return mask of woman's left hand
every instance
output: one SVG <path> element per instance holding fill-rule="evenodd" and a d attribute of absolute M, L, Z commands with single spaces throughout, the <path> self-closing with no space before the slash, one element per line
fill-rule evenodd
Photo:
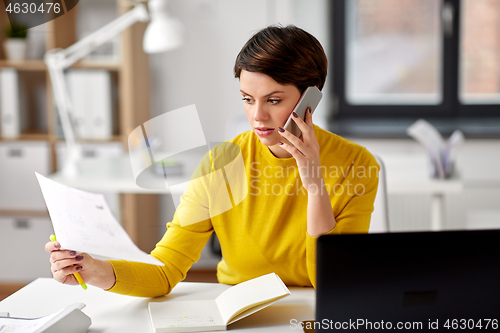
<path fill-rule="evenodd" d="M 300 129 L 302 133 L 301 137 L 299 138 L 283 128 L 278 128 L 278 132 L 283 137 L 293 144 L 293 146 L 285 142 L 279 142 L 280 146 L 291 154 L 296 160 L 302 183 L 305 189 L 311 194 L 311 191 L 319 191 L 323 185 L 323 176 L 321 170 L 320 151 L 320 147 L 315 135 L 312 119 L 312 114 L 308 108 L 305 117 L 305 121 L 299 117 L 294 111 L 292 114 L 292 118 Z"/>

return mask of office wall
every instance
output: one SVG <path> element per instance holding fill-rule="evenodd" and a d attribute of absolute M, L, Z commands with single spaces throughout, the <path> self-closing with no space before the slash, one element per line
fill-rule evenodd
<path fill-rule="evenodd" d="M 256 31 L 268 25 L 279 22 L 283 24 L 295 24 L 307 30 L 317 37 L 327 49 L 326 16 L 326 0 L 192 0 L 188 1 L 176 0 L 170 2 L 171 12 L 185 24 L 188 39 L 183 48 L 167 53 L 150 56 L 150 62 L 152 81 L 152 115 L 158 115 L 191 104 L 196 104 L 202 123 L 207 141 L 223 141 L 226 121 L 232 117 L 244 115 L 238 80 L 233 77 L 233 70 L 235 58 L 243 45 Z M 326 114 L 326 108 L 318 110 L 317 119 L 323 118 Z M 322 102 L 323 107 L 328 103 Z"/>

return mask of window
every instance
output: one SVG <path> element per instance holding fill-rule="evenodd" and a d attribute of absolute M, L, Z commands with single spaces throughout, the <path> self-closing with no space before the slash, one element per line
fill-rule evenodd
<path fill-rule="evenodd" d="M 418 118 L 463 119 L 473 117 L 500 117 L 500 0 L 336 0 L 331 2 L 333 38 L 333 91 L 335 98 L 335 119 L 354 118 L 358 119 L 389 118 Z"/>
<path fill-rule="evenodd" d="M 460 67 L 460 102 L 464 104 L 500 104 L 500 0 L 462 0 L 462 24 L 460 44 L 460 52 L 461 56 Z M 498 113 L 500 116 L 500 109 Z"/>

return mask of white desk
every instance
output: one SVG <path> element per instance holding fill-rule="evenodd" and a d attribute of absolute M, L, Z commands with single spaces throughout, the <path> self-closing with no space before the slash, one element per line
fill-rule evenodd
<path fill-rule="evenodd" d="M 429 175 L 430 168 L 427 154 L 420 154 L 412 153 L 410 154 L 379 154 L 383 161 L 386 167 L 387 181 L 387 190 L 389 194 L 435 194 L 458 193 L 463 190 L 464 186 L 463 182 L 460 178 L 442 179 L 432 179 Z"/>
<path fill-rule="evenodd" d="M 387 183 L 387 192 L 389 195 L 408 194 L 428 194 L 432 196 L 431 207 L 431 230 L 440 230 L 444 229 L 445 213 L 445 195 L 452 194 L 457 194 L 464 190 L 464 181 L 459 178 L 445 179 L 431 179 L 429 175 L 429 157 L 425 154 L 420 154 L 412 153 L 410 154 L 379 154 L 383 161 L 386 167 Z"/>
<path fill-rule="evenodd" d="M 184 190 L 172 193 L 169 188 L 161 189 L 147 189 L 139 187 L 136 183 L 133 174 L 128 154 L 124 155 L 104 158 L 88 159 L 82 159 L 79 163 L 79 174 L 73 178 L 67 177 L 59 171 L 48 176 L 53 180 L 71 187 L 93 192 L 129 193 L 142 194 L 182 194 Z M 168 176 L 168 180 L 173 184 L 177 184 L 189 181 L 191 174 L 186 172 L 181 176 Z M 165 179 L 161 176 L 156 175 L 151 172 L 146 172 L 145 175 L 149 181 L 161 184 L 165 184 Z M 197 165 L 201 156 L 195 155 L 189 157 L 188 161 L 182 162 Z"/>
<path fill-rule="evenodd" d="M 88 333 L 147 333 L 152 331 L 148 310 L 148 303 L 165 301 L 170 299 L 183 300 L 198 300 L 215 299 L 226 287 L 220 284 L 180 282 L 169 295 L 156 298 L 139 298 L 114 294 L 89 286 L 87 291 L 78 286 L 66 286 L 48 278 L 41 278 L 36 280 L 4 300 L 0 302 L 0 312 L 9 312 L 12 317 L 37 317 L 44 316 L 57 311 L 72 303 L 81 302 L 87 305 L 82 311 L 93 320 Z M 229 326 L 230 331 L 259 332 L 301 332 L 297 329 L 293 329 L 290 324 L 291 318 L 299 321 L 314 319 L 315 297 L 315 291 L 311 288 L 290 287 L 291 295 L 256 313 Z"/>

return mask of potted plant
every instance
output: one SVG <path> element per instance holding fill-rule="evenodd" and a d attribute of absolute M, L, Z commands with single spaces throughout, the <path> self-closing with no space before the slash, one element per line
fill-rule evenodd
<path fill-rule="evenodd" d="M 23 61 L 26 57 L 26 52 L 27 44 L 26 40 L 27 32 L 27 26 L 21 24 L 14 21 L 12 21 L 11 25 L 7 25 L 5 30 L 6 36 L 4 43 L 4 47 L 6 55 L 8 60 L 15 61 Z"/>

